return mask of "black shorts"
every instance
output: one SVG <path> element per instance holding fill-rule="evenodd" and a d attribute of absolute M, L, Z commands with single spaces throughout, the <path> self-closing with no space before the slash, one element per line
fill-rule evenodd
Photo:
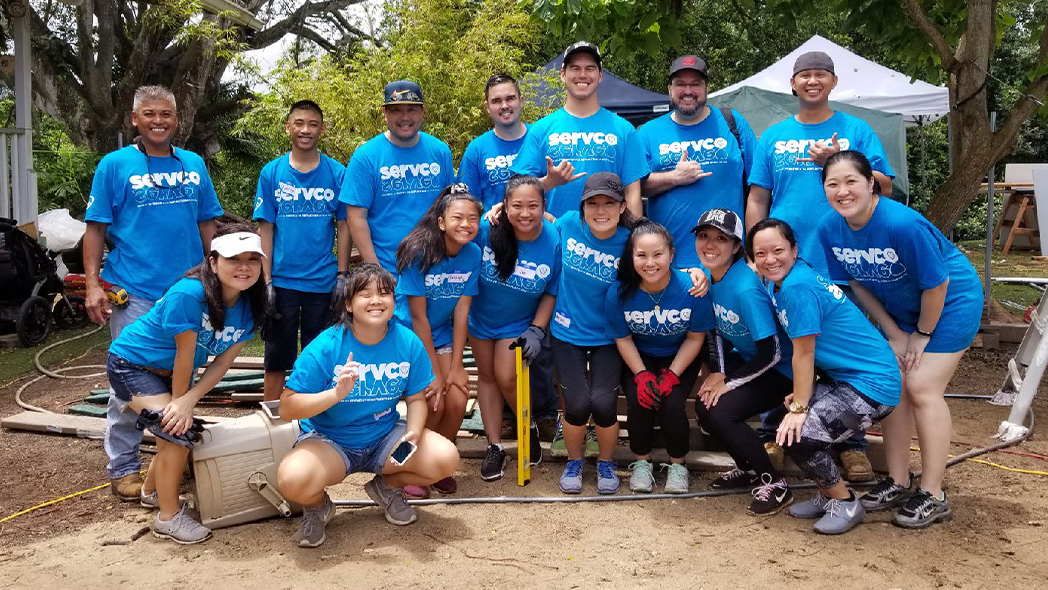
<path fill-rule="evenodd" d="M 280 315 L 280 319 L 273 319 L 267 331 L 265 345 L 264 368 L 268 371 L 286 371 L 292 369 L 299 350 L 299 334 L 301 329 L 301 346 L 304 347 L 333 322 L 330 310 L 331 293 L 313 293 L 274 287 L 276 296 L 276 313 Z"/>

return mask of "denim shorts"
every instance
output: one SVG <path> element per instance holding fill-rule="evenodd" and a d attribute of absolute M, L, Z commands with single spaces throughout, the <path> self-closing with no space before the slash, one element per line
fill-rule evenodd
<path fill-rule="evenodd" d="M 380 474 L 394 448 L 399 444 L 406 431 L 406 421 L 402 419 L 397 421 L 391 430 L 384 437 L 364 448 L 349 448 L 343 446 L 316 430 L 301 434 L 296 441 L 295 446 L 306 440 L 313 439 L 328 445 L 336 451 L 343 460 L 346 470 L 346 475 L 358 472 L 367 472 Z"/>
<path fill-rule="evenodd" d="M 172 381 L 170 376 L 163 376 L 148 368 L 130 362 L 117 355 L 110 353 L 107 359 L 106 368 L 111 387 L 116 397 L 126 403 L 131 401 L 132 395 L 147 396 L 170 394 L 172 389 Z"/>

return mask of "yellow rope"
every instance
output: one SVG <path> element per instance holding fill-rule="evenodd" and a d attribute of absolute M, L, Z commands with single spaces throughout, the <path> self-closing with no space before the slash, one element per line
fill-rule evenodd
<path fill-rule="evenodd" d="M 74 493 L 63 497 L 51 500 L 30 508 L 21 511 L 0 519 L 0 524 L 1 524 L 17 517 L 37 510 L 93 491 L 102 489 L 111 485 L 109 482 L 101 485 Z"/>
<path fill-rule="evenodd" d="M 968 458 L 965 461 L 989 466 L 1008 471 L 1026 474 L 1045 476 L 1048 476 L 1048 472 L 1033 470 L 1029 470 L 1011 467 L 988 461 L 980 459 Z M 920 451 L 920 447 L 916 446 L 911 446 L 910 451 Z M 951 454 L 947 457 L 952 458 L 956 456 Z"/>

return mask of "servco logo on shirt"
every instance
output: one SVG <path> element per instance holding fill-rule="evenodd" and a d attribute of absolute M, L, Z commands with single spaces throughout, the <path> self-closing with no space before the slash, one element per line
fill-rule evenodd
<path fill-rule="evenodd" d="M 468 272 L 460 272 L 427 274 L 424 279 L 426 293 L 426 297 L 431 299 L 448 298 L 456 298 L 461 295 L 466 283 L 472 274 L 471 270 Z"/>
<path fill-rule="evenodd" d="M 782 140 L 775 142 L 775 153 L 780 154 L 786 153 L 795 154 L 801 156 L 806 154 L 808 147 L 815 145 L 817 142 L 821 142 L 825 145 L 830 145 L 832 142 L 832 138 L 819 139 Z M 849 149 L 850 145 L 850 139 L 838 137 L 838 142 L 842 151 Z"/>
<path fill-rule="evenodd" d="M 441 165 L 435 161 L 407 164 L 398 164 L 379 167 L 381 193 L 387 197 L 412 193 L 426 192 L 442 188 L 437 186 L 442 170 Z"/>
<path fill-rule="evenodd" d="M 353 391 L 344 399 L 340 401 L 343 403 L 373 401 L 377 399 L 394 398 L 398 397 L 404 392 L 410 371 L 410 362 L 388 362 L 379 364 L 369 363 L 360 365 L 358 376 Z M 335 365 L 332 375 L 331 387 L 335 387 L 338 377 L 343 369 L 343 365 Z"/>
<path fill-rule="evenodd" d="M 691 316 L 691 308 L 681 309 L 661 309 L 641 311 L 640 310 L 624 311 L 625 320 L 629 326 L 631 332 L 640 335 L 678 335 L 685 332 Z"/>
<path fill-rule="evenodd" d="M 128 181 L 136 202 L 140 206 L 158 203 L 167 203 L 182 202 L 195 199 L 196 188 L 201 182 L 201 176 L 197 171 L 180 171 L 165 173 L 149 173 L 128 176 Z"/>
<path fill-rule="evenodd" d="M 278 186 L 274 191 L 274 196 L 277 202 L 279 212 L 287 214 L 318 213 L 330 214 L 329 205 L 336 197 L 334 189 L 327 187 L 301 187 L 285 182 L 279 182 Z"/>
<path fill-rule="evenodd" d="M 489 183 L 495 184 L 501 182 L 507 181 L 512 175 L 511 168 L 518 154 L 511 154 L 509 155 L 502 155 L 486 158 L 484 161 Z"/>
<path fill-rule="evenodd" d="M 680 141 L 659 144 L 659 163 L 663 170 L 676 166 L 684 152 L 688 152 L 689 158 L 698 162 L 703 165 L 727 162 L 728 156 L 726 149 L 729 144 L 726 138 L 721 137 L 696 140 Z"/>
<path fill-rule="evenodd" d="M 618 268 L 620 258 L 608 253 L 596 250 L 573 238 L 568 238 L 566 245 L 566 252 L 565 263 L 571 268 L 595 278 L 608 282 L 614 279 Z"/>
<path fill-rule="evenodd" d="M 209 315 L 206 311 L 202 316 L 201 326 L 203 330 L 198 334 L 197 341 L 197 345 L 205 349 L 211 355 L 217 356 L 241 339 L 245 331 L 230 325 L 225 326 L 221 331 L 216 332 L 210 321 Z"/>
<path fill-rule="evenodd" d="M 906 276 L 907 269 L 899 260 L 897 252 L 892 248 L 881 248 L 873 247 L 866 249 L 860 249 L 833 247 L 831 249 L 834 255 L 853 279 L 860 281 L 885 282 L 894 282 Z"/>
<path fill-rule="evenodd" d="M 615 160 L 619 138 L 615 133 L 593 132 L 564 132 L 548 134 L 549 155 L 553 158 L 568 159 L 575 161 L 598 160 Z"/>
<path fill-rule="evenodd" d="M 404 179 L 416 177 L 426 177 L 439 175 L 441 171 L 441 167 L 439 163 L 435 162 L 424 163 L 392 165 L 380 167 L 379 171 L 382 180 L 397 179 Z"/>
<path fill-rule="evenodd" d="M 750 332 L 745 324 L 739 323 L 741 319 L 736 312 L 717 303 L 713 303 L 713 310 L 717 320 L 717 329 L 726 336 L 744 336 Z"/>

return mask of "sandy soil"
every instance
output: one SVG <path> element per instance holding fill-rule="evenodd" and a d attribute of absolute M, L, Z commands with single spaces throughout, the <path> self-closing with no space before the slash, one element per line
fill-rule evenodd
<path fill-rule="evenodd" d="M 290 544 L 297 522 L 274 520 L 216 531 L 213 541 L 186 548 L 145 535 L 132 541 L 150 519 L 147 510 L 119 502 L 104 488 L 0 524 L 0 584 L 5 588 L 131 587 L 135 586 L 292 588 L 296 587 L 557 588 L 686 588 L 834 586 L 838 588 L 1043 587 L 1048 576 L 1048 477 L 1006 471 L 982 464 L 965 463 L 949 470 L 948 483 L 955 520 L 919 533 L 890 526 L 887 514 L 869 515 L 865 524 L 843 537 L 829 538 L 812 535 L 810 523 L 779 515 L 761 520 L 744 514 L 748 495 L 684 500 L 577 504 L 436 506 L 421 508 L 419 522 L 407 527 L 390 526 L 375 507 L 341 510 L 328 527 L 328 542 L 317 550 L 301 550 Z M 0 430 L 0 516 L 105 482 L 104 455 L 99 441 Z M 477 478 L 478 461 L 461 463 L 459 496 L 560 496 L 555 486 L 561 465 L 545 463 L 533 470 L 533 483 L 522 490 L 509 478 L 488 485 Z M 957 453 L 986 444 L 1008 411 L 981 401 L 951 401 Z M 990 394 L 999 386 L 1010 350 L 998 353 L 975 350 L 968 354 L 949 391 Z M 30 401 L 58 410 L 101 383 L 88 381 L 44 384 L 29 391 Z M 1048 402 L 1043 395 L 1034 407 L 1042 420 L 1032 439 L 1014 450 L 1048 455 L 1045 439 Z M 995 452 L 982 458 L 1009 467 L 1047 471 L 1048 462 L 1034 457 Z M 354 476 L 331 492 L 338 499 L 363 499 L 364 476 Z M 0 415 L 15 414 L 14 385 L 0 391 Z M 692 489 L 703 489 L 714 474 L 695 474 Z M 586 494 L 594 493 L 595 474 L 588 466 Z"/>

